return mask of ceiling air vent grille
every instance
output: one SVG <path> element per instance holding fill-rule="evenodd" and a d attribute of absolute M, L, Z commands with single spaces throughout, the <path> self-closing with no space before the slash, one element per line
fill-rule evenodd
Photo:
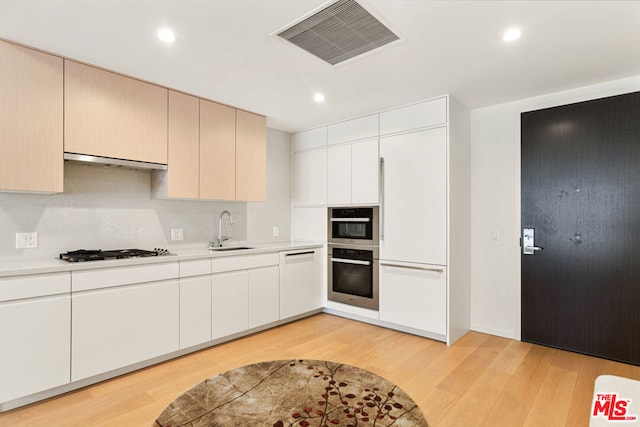
<path fill-rule="evenodd" d="M 400 38 L 385 26 L 354 0 L 340 0 L 286 29 L 277 33 L 277 35 L 332 65 L 337 64 L 385 45 Z"/>

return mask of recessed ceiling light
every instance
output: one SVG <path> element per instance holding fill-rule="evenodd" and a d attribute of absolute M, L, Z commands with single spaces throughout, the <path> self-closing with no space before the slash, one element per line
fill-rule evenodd
<path fill-rule="evenodd" d="M 315 102 L 319 103 L 323 103 L 325 101 L 325 97 L 324 95 L 320 93 L 316 93 L 313 98 Z"/>
<path fill-rule="evenodd" d="M 520 38 L 522 33 L 520 29 L 515 27 L 514 27 L 505 31 L 503 35 L 503 40 L 506 42 L 512 42 Z"/>
<path fill-rule="evenodd" d="M 163 28 L 158 31 L 158 38 L 162 41 L 166 43 L 171 43 L 175 41 L 176 37 L 174 33 L 171 29 L 167 28 Z"/>

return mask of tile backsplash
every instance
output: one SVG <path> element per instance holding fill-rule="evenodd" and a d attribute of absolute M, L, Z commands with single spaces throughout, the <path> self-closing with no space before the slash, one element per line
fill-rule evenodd
<path fill-rule="evenodd" d="M 217 235 L 218 215 L 223 210 L 229 210 L 235 219 L 232 227 L 225 216 L 223 223 L 223 233 L 232 237 L 232 241 L 246 241 L 249 233 L 253 239 L 267 240 L 267 225 L 258 221 L 248 233 L 247 211 L 254 212 L 251 216 L 278 222 L 281 232 L 278 241 L 289 240 L 290 232 L 289 204 L 283 201 L 289 198 L 290 134 L 268 129 L 267 167 L 269 196 L 266 203 L 257 203 L 175 200 L 160 200 L 151 198 L 150 185 L 151 172 L 117 167 L 92 165 L 70 162 L 65 163 L 65 193 L 50 195 L 11 193 L 0 193 L 0 259 L 5 261 L 13 259 L 57 257 L 59 253 L 77 249 L 153 248 L 160 247 L 170 249 L 205 247 Z M 33 249 L 15 249 L 15 233 L 38 232 L 38 247 Z M 171 241 L 171 228 L 184 229 L 184 241 Z"/>

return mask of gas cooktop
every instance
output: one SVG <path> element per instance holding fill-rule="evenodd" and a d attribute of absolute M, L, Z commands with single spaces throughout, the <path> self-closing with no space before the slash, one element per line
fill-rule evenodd
<path fill-rule="evenodd" d="M 137 249 L 98 250 L 89 250 L 81 249 L 59 254 L 60 259 L 70 262 L 79 262 L 105 260 L 124 259 L 128 258 L 147 257 L 166 255 L 170 255 L 169 251 L 165 249 L 156 248 L 152 251 Z"/>

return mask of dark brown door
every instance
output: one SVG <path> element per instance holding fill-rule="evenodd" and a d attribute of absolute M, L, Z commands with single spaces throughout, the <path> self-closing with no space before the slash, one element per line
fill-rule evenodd
<path fill-rule="evenodd" d="M 522 151 L 521 178 L 521 226 L 534 230 L 535 244 L 544 250 L 529 249 L 532 255 L 521 254 L 522 304 L 522 340 L 639 365 L 640 361 L 640 92 L 628 94 L 524 113 L 521 117 L 521 147 Z"/>

